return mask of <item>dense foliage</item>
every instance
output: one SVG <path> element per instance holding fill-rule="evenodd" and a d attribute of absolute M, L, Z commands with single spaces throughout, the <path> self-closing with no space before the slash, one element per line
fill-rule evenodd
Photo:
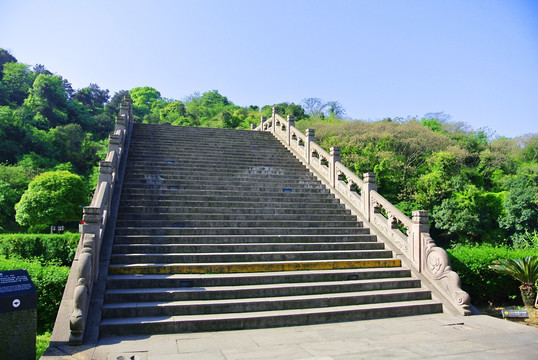
<path fill-rule="evenodd" d="M 35 260 L 12 258 L 7 259 L 4 255 L 0 255 L 0 271 L 22 269 L 26 269 L 31 279 L 35 286 L 38 295 L 37 316 L 37 330 L 38 334 L 52 330 L 69 272 L 69 267 L 45 263 Z"/>
<path fill-rule="evenodd" d="M 23 226 L 44 225 L 53 225 L 62 222 L 78 221 L 82 215 L 82 207 L 86 200 L 86 193 L 82 179 L 77 175 L 72 174 L 67 171 L 55 171 L 43 173 L 35 177 L 30 183 L 20 200 L 15 206 L 16 214 L 16 221 Z"/>
<path fill-rule="evenodd" d="M 462 243 L 506 243 L 521 247 L 530 247 L 538 245 L 538 135 L 528 135 L 513 139 L 502 138 L 490 139 L 484 130 L 473 131 L 460 124 L 449 123 L 440 114 L 431 114 L 430 118 L 392 119 L 375 122 L 351 121 L 338 121 L 334 123 L 305 121 L 296 124 L 300 128 L 312 127 L 316 129 L 316 138 L 323 147 L 340 146 L 343 163 L 358 174 L 371 171 L 377 174 L 379 192 L 409 216 L 412 210 L 420 209 L 429 210 L 433 236 L 443 245 Z"/>
<path fill-rule="evenodd" d="M 58 263 L 64 266 L 70 266 L 73 259 L 80 238 L 80 234 L 76 233 L 65 233 L 63 234 L 0 234 L 0 255 L 4 255 L 7 258 L 19 258 L 32 259 L 37 258 L 44 263 L 53 262 Z"/>
<path fill-rule="evenodd" d="M 538 256 L 538 247 L 525 249 L 514 249 L 508 246 L 492 246 L 488 244 L 481 245 L 459 245 L 447 251 L 450 257 L 452 267 L 460 276 L 462 283 L 462 288 L 470 294 L 473 304 L 478 305 L 487 305 L 488 303 L 499 304 L 521 304 L 519 287 L 522 282 L 515 280 L 511 275 L 496 273 L 490 266 L 499 259 L 523 258 L 527 256 Z"/>

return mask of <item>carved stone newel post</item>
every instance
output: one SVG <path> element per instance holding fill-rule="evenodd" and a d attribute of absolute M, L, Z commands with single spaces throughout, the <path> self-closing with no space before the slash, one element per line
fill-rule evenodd
<path fill-rule="evenodd" d="M 289 146 L 291 143 L 291 127 L 294 126 L 295 126 L 295 117 L 292 115 L 287 115 L 288 125 L 286 129 L 287 133 L 287 145 Z"/>
<path fill-rule="evenodd" d="M 305 152 L 305 157 L 307 164 L 311 164 L 311 142 L 315 142 L 315 130 L 313 129 L 306 129 L 306 133 Z"/>
<path fill-rule="evenodd" d="M 372 172 L 368 172 L 363 174 L 363 180 L 364 182 L 362 190 L 361 188 L 361 193 L 363 200 L 363 209 L 367 219 L 367 221 L 371 221 L 371 214 L 373 210 L 372 207 L 370 192 L 375 190 L 377 192 L 377 185 L 376 174 Z"/>
<path fill-rule="evenodd" d="M 418 271 L 422 272 L 424 268 L 423 259 L 424 243 L 422 233 L 429 233 L 429 221 L 428 212 L 425 210 L 418 210 L 412 212 L 412 221 L 410 245 L 410 249 L 408 255 L 412 261 L 416 266 Z"/>
<path fill-rule="evenodd" d="M 337 177 L 336 173 L 336 169 L 335 167 L 336 163 L 341 161 L 340 151 L 340 147 L 331 147 L 330 150 L 330 157 L 329 161 L 330 173 L 330 182 L 332 187 L 335 188 L 336 186 Z"/>
<path fill-rule="evenodd" d="M 277 107 L 273 107 L 272 110 L 272 133 L 275 133 L 276 129 L 276 115 L 279 114 L 279 109 Z"/>

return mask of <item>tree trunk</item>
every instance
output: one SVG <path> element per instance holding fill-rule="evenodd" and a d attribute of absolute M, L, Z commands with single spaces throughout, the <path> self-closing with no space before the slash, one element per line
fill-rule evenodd
<path fill-rule="evenodd" d="M 520 286 L 521 296 L 522 296 L 523 304 L 526 306 L 534 307 L 536 300 L 537 295 L 537 291 L 536 286 L 527 284 L 525 284 Z"/>

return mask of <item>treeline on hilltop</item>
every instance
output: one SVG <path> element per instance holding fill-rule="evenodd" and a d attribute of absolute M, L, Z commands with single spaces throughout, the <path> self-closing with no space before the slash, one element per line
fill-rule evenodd
<path fill-rule="evenodd" d="M 328 124 L 321 121 L 308 124 L 297 123 L 298 128 L 315 127 L 317 142 L 326 149 L 340 145 L 343 164 L 358 174 L 373 171 L 377 176 L 379 192 L 410 217 L 412 210 L 422 209 L 429 210 L 433 236 L 442 245 L 482 243 L 514 245 L 518 247 L 535 247 L 538 251 L 538 134 L 530 134 L 513 139 L 503 138 L 489 140 L 487 132 L 470 130 L 464 124 L 447 122 L 443 113 L 420 119 L 395 120 L 389 119 L 375 122 L 343 121 L 333 124 Z"/>
<path fill-rule="evenodd" d="M 272 106 L 278 106 L 281 116 L 294 115 L 299 129 L 315 128 L 317 141 L 322 147 L 341 146 L 342 162 L 358 174 L 372 171 L 377 173 L 379 192 L 408 215 L 414 209 L 429 210 L 433 233 L 443 244 L 470 243 L 512 244 L 522 247 L 538 247 L 538 135 L 528 135 L 513 139 L 504 138 L 490 139 L 486 131 L 473 131 L 462 124 L 449 122 L 443 114 L 429 114 L 422 118 L 393 119 L 371 122 L 342 120 L 346 110 L 336 101 L 325 102 L 316 98 L 304 99 L 301 104 L 285 103 L 262 106 L 238 106 L 216 90 L 192 94 L 181 101 L 162 97 L 159 91 L 150 87 L 139 87 L 112 95 L 95 84 L 75 90 L 67 80 L 50 72 L 42 65 L 31 66 L 20 63 L 7 51 L 0 49 L 0 226 L 6 231 L 26 229 L 37 232 L 55 223 L 80 220 L 81 206 L 87 204 L 96 182 L 98 161 L 104 157 L 107 147 L 107 136 L 113 129 L 120 102 L 127 93 L 132 97 L 135 121 L 144 123 L 246 129 L 260 122 L 260 116 L 271 117 Z M 68 185 L 74 188 L 84 187 L 84 191 L 66 191 L 71 209 L 52 211 L 47 207 L 54 200 L 41 200 L 41 207 L 36 206 L 36 199 L 47 199 L 46 193 Z"/>

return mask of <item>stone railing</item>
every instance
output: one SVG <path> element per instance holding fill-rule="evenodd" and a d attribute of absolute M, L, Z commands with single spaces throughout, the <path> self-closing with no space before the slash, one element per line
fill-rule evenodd
<path fill-rule="evenodd" d="M 468 294 L 461 289 L 459 276 L 451 269 L 448 255 L 445 250 L 437 246 L 429 234 L 428 215 L 427 211 L 414 211 L 411 220 L 377 192 L 376 177 L 374 173 L 365 173 L 363 180 L 341 164 L 339 147 L 332 147 L 329 153 L 316 144 L 314 130 L 308 128 L 305 135 L 295 127 L 294 117 L 290 115 L 285 119 L 279 115 L 277 108 L 273 108 L 273 116 L 268 119 L 262 116 L 260 125 L 256 127 L 252 126 L 252 130 L 259 131 L 269 131 L 286 146 L 324 182 L 332 188 L 335 193 L 371 224 L 397 248 L 409 261 L 410 265 L 432 284 L 458 312 L 464 315 L 470 314 L 469 306 L 470 298 Z"/>
<path fill-rule="evenodd" d="M 83 208 L 83 221 L 82 232 L 72 269 L 75 273 L 76 283 L 73 296 L 73 309 L 69 319 L 70 331 L 69 342 L 73 344 L 81 343 L 84 332 L 94 283 L 97 281 L 99 268 L 99 256 L 104 232 L 110 212 L 110 205 L 116 182 L 120 160 L 124 150 L 124 144 L 132 117 L 131 99 L 127 95 L 120 107 L 120 112 L 116 119 L 114 133 L 109 136 L 109 146 L 107 155 L 105 160 L 99 163 L 99 177 L 97 186 L 90 205 Z"/>

